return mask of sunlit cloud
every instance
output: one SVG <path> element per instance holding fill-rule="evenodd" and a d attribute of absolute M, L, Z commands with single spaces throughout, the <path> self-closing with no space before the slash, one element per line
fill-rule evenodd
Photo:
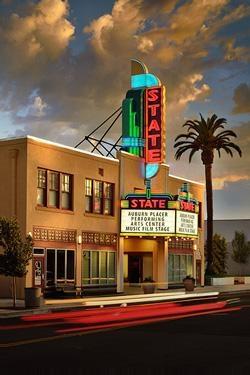
<path fill-rule="evenodd" d="M 235 89 L 233 98 L 235 103 L 235 105 L 233 109 L 233 113 L 237 114 L 238 113 L 250 113 L 250 84 L 242 83 Z"/>
<path fill-rule="evenodd" d="M 213 178 L 213 189 L 216 190 L 220 190 L 224 189 L 226 183 L 235 182 L 241 181 L 248 180 L 250 181 L 250 174 L 248 175 L 230 175 L 222 177 Z"/>
<path fill-rule="evenodd" d="M 2 52 L 2 56 L 6 62 L 5 69 L 11 73 L 21 71 L 27 67 L 32 68 L 32 64 L 41 64 L 48 60 L 53 60 L 59 57 L 68 46 L 71 39 L 74 33 L 74 26 L 66 19 L 68 12 L 68 2 L 57 0 L 42 0 L 27 10 L 27 15 L 21 16 L 13 12 L 8 20 L 7 18 L 0 28 L 0 33 Z"/>

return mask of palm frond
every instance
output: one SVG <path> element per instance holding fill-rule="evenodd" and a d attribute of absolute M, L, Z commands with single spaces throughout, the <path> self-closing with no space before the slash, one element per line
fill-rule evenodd
<path fill-rule="evenodd" d="M 213 133 L 220 128 L 224 129 L 224 124 L 227 124 L 227 120 L 224 118 L 217 118 L 216 114 L 215 117 L 216 115 L 216 120 L 213 125 L 212 128 Z"/>
<path fill-rule="evenodd" d="M 187 139 L 189 136 L 189 134 L 187 133 L 183 134 L 179 134 L 175 139 L 175 141 L 179 140 L 179 139 L 183 138 Z"/>
<path fill-rule="evenodd" d="M 192 141 L 184 140 L 185 141 L 180 141 L 175 143 L 174 146 L 174 148 L 181 146 L 189 145 L 193 145 L 194 143 Z"/>
<path fill-rule="evenodd" d="M 176 152 L 175 155 L 175 159 L 178 160 L 180 159 L 183 153 L 187 151 L 187 150 L 192 148 L 191 145 L 186 146 L 180 147 L 179 147 Z"/>
<path fill-rule="evenodd" d="M 230 143 L 227 143 L 227 147 L 229 147 L 233 149 L 238 152 L 238 153 L 241 158 L 242 154 L 242 151 L 239 146 L 232 142 L 228 142 Z"/>
<path fill-rule="evenodd" d="M 215 149 L 217 150 L 219 158 L 221 157 L 221 155 L 220 148 Z"/>
<path fill-rule="evenodd" d="M 186 127 L 187 133 L 178 135 L 175 139 L 174 149 L 176 147 L 175 159 L 180 159 L 183 153 L 190 150 L 189 157 L 189 162 L 191 162 L 193 156 L 198 150 L 202 151 L 201 157 L 203 162 L 207 160 L 213 160 L 210 158 L 204 158 L 204 155 L 213 155 L 215 149 L 218 153 L 219 157 L 221 157 L 221 150 L 223 150 L 233 158 L 233 151 L 236 151 L 241 157 L 242 153 L 240 147 L 231 142 L 231 137 L 237 137 L 234 131 L 230 130 L 223 130 L 224 126 L 228 121 L 224 118 L 219 118 L 214 114 L 206 120 L 200 112 L 200 119 L 188 120 L 181 126 Z M 222 129 L 216 135 L 217 129 Z"/>
<path fill-rule="evenodd" d="M 233 153 L 231 149 L 229 149 L 231 148 L 225 145 L 224 146 L 220 148 L 225 151 L 226 151 L 226 153 L 230 155 L 232 157 L 233 157 Z"/>
<path fill-rule="evenodd" d="M 195 148 L 193 148 L 190 153 L 189 156 L 189 162 L 190 164 L 194 155 L 199 149 Z"/>
<path fill-rule="evenodd" d="M 236 133 L 234 131 L 230 130 L 225 130 L 221 132 L 216 135 L 216 137 L 228 136 L 237 137 Z"/>

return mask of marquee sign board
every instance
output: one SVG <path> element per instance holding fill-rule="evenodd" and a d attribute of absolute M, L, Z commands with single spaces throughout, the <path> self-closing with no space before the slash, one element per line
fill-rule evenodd
<path fill-rule="evenodd" d="M 143 235 L 164 235 L 176 232 L 175 231 L 175 210 L 162 210 L 132 209 L 121 209 L 121 233 L 126 233 Z"/>
<path fill-rule="evenodd" d="M 176 232 L 177 234 L 188 235 L 192 235 L 197 236 L 198 234 L 198 214 L 189 212 L 180 211 L 176 211 Z"/>
<path fill-rule="evenodd" d="M 127 194 L 124 199 L 121 200 L 121 235 L 154 236 L 173 236 L 194 237 L 198 237 L 198 224 L 199 202 L 193 198 L 192 194 L 187 191 L 181 191 L 178 195 L 166 194 L 151 194 L 150 199 L 144 194 Z"/>

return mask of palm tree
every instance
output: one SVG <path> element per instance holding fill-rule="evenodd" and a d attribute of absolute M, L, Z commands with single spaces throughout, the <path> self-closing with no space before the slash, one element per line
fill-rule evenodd
<path fill-rule="evenodd" d="M 214 159 L 214 150 L 218 152 L 219 157 L 221 157 L 221 150 L 223 150 L 233 158 L 233 150 L 237 151 L 240 157 L 242 154 L 240 147 L 233 143 L 229 138 L 238 136 L 231 130 L 224 130 L 214 134 L 220 129 L 224 129 L 224 125 L 228 122 L 223 118 L 218 118 L 215 114 L 210 118 L 204 119 L 200 113 L 200 120 L 189 120 L 184 123 L 183 127 L 187 127 L 187 133 L 178 135 L 175 139 L 174 148 L 177 148 L 174 159 L 179 160 L 185 151 L 190 151 L 189 158 L 189 162 L 191 162 L 193 156 L 197 151 L 201 150 L 201 159 L 205 167 L 206 205 L 207 203 L 207 263 L 206 274 L 210 276 L 213 272 L 212 264 L 213 262 L 212 248 L 213 244 L 213 200 L 212 177 L 212 166 Z"/>

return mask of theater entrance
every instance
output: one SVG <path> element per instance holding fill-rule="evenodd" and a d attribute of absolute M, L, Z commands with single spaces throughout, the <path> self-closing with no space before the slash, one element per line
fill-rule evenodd
<path fill-rule="evenodd" d="M 153 264 L 152 253 L 147 252 L 149 253 L 125 253 L 124 256 L 124 281 L 129 283 L 130 284 L 138 284 L 142 283 L 144 279 L 149 277 L 153 278 Z"/>
<path fill-rule="evenodd" d="M 132 254 L 128 255 L 128 281 L 131 283 L 138 283 L 142 282 L 142 271 L 143 267 L 142 260 L 142 255 L 130 255 Z"/>

